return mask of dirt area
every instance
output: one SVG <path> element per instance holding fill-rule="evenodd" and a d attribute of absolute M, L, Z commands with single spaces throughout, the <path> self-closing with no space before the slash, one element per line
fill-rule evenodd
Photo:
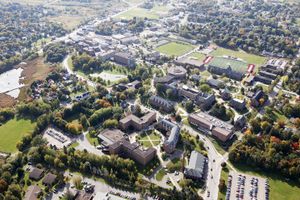
<path fill-rule="evenodd" d="M 21 81 L 25 86 L 20 89 L 20 93 L 18 99 L 14 99 L 14 98 L 8 95 L 4 94 L 0 94 L 0 108 L 13 106 L 19 101 L 23 101 L 30 100 L 27 95 L 27 90 L 30 85 L 36 80 L 42 80 L 46 78 L 49 73 L 53 68 L 50 66 L 44 63 L 44 59 L 41 57 L 39 57 L 31 61 L 27 61 L 27 64 L 22 66 L 23 70 L 21 76 L 25 78 Z"/>
<path fill-rule="evenodd" d="M 0 94 L 0 108 L 9 107 L 14 106 L 16 102 L 16 100 L 12 97 L 6 94 L 2 94 L 4 93 Z"/>

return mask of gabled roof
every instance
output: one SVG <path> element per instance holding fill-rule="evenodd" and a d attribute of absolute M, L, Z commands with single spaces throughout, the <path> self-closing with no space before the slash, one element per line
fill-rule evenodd
<path fill-rule="evenodd" d="M 207 158 L 201 154 L 196 151 L 192 151 L 190 158 L 188 167 L 186 169 L 186 174 L 190 176 L 197 177 L 201 178 L 202 177 L 204 173 L 206 160 Z"/>

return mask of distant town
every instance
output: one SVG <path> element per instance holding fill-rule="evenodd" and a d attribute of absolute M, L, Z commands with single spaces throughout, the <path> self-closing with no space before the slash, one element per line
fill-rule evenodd
<path fill-rule="evenodd" d="M 0 1 L 0 96 L 0 200 L 36 200 L 41 199 L 86 200 L 131 199 L 202 200 L 298 200 L 300 191 L 300 10 L 300 1 L 250 1 L 236 0 L 232 1 L 154 0 L 111 0 L 63 0 L 51 1 L 45 0 Z"/>

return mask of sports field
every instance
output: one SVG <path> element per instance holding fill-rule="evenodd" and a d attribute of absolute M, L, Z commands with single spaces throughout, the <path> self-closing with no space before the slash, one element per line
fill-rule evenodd
<path fill-rule="evenodd" d="M 247 70 L 248 64 L 245 62 L 240 61 L 232 59 L 221 57 L 215 57 L 210 61 L 209 65 L 211 65 L 222 68 L 227 68 L 229 66 L 233 69 L 231 70 L 242 72 L 246 72 Z"/>
<path fill-rule="evenodd" d="M 237 58 L 244 60 L 248 64 L 254 64 L 256 65 L 256 69 L 262 65 L 267 61 L 267 58 L 265 57 L 252 54 L 247 53 L 243 51 L 236 51 L 219 47 L 210 54 L 213 56 L 218 57 L 229 56 Z"/>
<path fill-rule="evenodd" d="M 135 17 L 140 18 L 157 19 L 159 19 L 159 15 L 156 12 L 142 8 L 134 8 L 130 10 L 129 10 L 126 12 L 116 16 L 115 18 L 121 19 L 125 19 L 127 20 L 131 19 Z"/>
<path fill-rule="evenodd" d="M 158 47 L 154 50 L 161 52 L 160 53 L 164 54 L 168 56 L 180 56 L 186 53 L 187 53 L 195 48 L 193 45 L 180 42 L 170 42 L 166 44 Z"/>
<path fill-rule="evenodd" d="M 0 151 L 11 153 L 15 152 L 17 150 L 16 145 L 22 138 L 24 135 L 29 134 L 34 130 L 35 125 L 36 124 L 31 122 L 31 120 L 19 119 L 12 119 L 6 123 L 1 126 L 0 127 Z"/>
<path fill-rule="evenodd" d="M 203 54 L 198 52 L 194 52 L 190 54 L 189 53 L 188 58 L 190 59 L 202 61 L 207 57 Z"/>

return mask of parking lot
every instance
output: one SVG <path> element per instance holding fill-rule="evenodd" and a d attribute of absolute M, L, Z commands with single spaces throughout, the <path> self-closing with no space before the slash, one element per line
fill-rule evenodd
<path fill-rule="evenodd" d="M 72 142 L 71 138 L 70 138 L 61 132 L 56 129 L 52 128 L 47 128 L 49 129 L 46 129 L 43 135 L 43 138 L 47 140 L 50 146 L 51 145 L 56 146 L 56 148 L 61 149 L 64 147 L 62 146 L 69 146 Z"/>
<path fill-rule="evenodd" d="M 269 200 L 269 185 L 267 179 L 255 176 L 248 175 L 239 173 L 238 172 L 230 171 L 228 178 L 227 190 L 226 195 L 226 200 Z"/>

